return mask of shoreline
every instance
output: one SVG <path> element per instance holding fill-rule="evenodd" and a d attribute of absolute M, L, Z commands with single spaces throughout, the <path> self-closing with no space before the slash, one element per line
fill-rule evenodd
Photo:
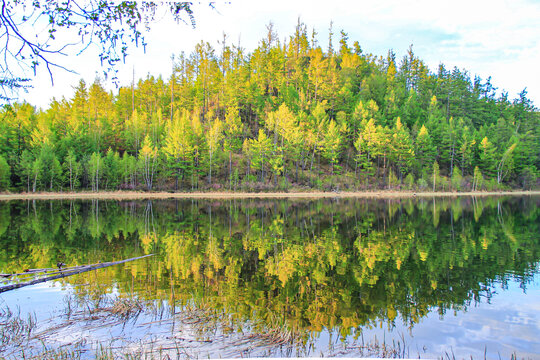
<path fill-rule="evenodd" d="M 377 191 L 335 192 L 262 192 L 258 193 L 246 192 L 144 192 L 129 191 L 95 192 L 54 192 L 32 193 L 0 193 L 0 201 L 19 200 L 55 200 L 88 199 L 131 200 L 140 199 L 282 199 L 289 198 L 293 199 L 344 198 L 412 198 L 441 197 L 475 197 L 498 196 L 536 196 L 540 195 L 540 190 L 522 191 L 467 192 L 422 192 L 382 190 Z"/>

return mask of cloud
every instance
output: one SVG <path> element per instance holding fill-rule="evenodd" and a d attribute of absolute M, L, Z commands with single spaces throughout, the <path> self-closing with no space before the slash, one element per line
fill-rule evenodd
<path fill-rule="evenodd" d="M 524 87 L 528 87 L 530 98 L 540 105 L 540 73 L 537 62 L 540 57 L 540 1 L 502 0 L 485 1 L 457 0 L 451 3 L 439 1 L 417 0 L 343 1 L 335 0 L 331 3 L 319 0 L 311 1 L 275 0 L 271 2 L 239 0 L 217 5 L 217 11 L 210 9 L 206 4 L 194 5 L 197 29 L 164 21 L 155 25 L 148 37 L 149 43 L 146 54 L 140 49 L 132 50 L 125 65 L 119 67 L 122 84 L 130 84 L 134 66 L 137 78 L 149 73 L 169 77 L 172 55 L 183 51 L 190 53 L 196 43 L 203 39 L 218 48 L 217 41 L 221 39 L 223 32 L 229 34 L 229 42 L 239 43 L 249 51 L 253 50 L 266 33 L 266 26 L 271 20 L 281 39 L 289 36 L 293 33 L 298 17 L 311 29 L 317 29 L 320 46 L 327 47 L 329 22 L 334 21 L 334 44 L 338 41 L 341 28 L 348 33 L 351 42 L 357 40 L 365 51 L 378 55 L 385 55 L 389 49 L 393 49 L 400 59 L 406 52 L 410 44 L 414 44 L 414 51 L 434 71 L 440 62 L 445 64 L 447 68 L 458 67 L 485 78 L 492 76 L 494 86 L 510 91 L 510 96 L 516 96 Z M 55 89 L 41 77 L 35 82 L 36 88 L 47 88 L 45 95 L 55 94 L 71 96 L 71 86 L 76 84 L 80 76 L 91 82 L 100 69 L 97 57 L 89 53 L 81 57 L 73 57 L 71 62 L 81 76 L 56 73 Z M 37 91 L 33 91 L 30 101 L 44 97 Z M 56 90 L 63 86 L 65 90 Z M 40 101 L 45 106 L 47 101 Z"/>

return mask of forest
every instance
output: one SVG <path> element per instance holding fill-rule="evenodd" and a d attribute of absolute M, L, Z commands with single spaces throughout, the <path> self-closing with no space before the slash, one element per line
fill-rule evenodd
<path fill-rule="evenodd" d="M 520 189 L 538 188 L 540 163 L 540 114 L 524 89 L 514 100 L 491 84 L 491 77 L 484 80 L 458 68 L 448 69 L 442 64 L 433 72 L 415 53 L 412 45 L 400 60 L 391 49 L 385 57 L 366 53 L 357 41 L 351 45 L 346 32 L 330 33 L 325 49 L 319 44 L 316 31 L 299 22 L 291 36 L 280 38 L 271 23 L 256 49 L 249 53 L 240 45 L 230 44 L 225 34 L 217 49 L 207 42 L 199 42 L 191 54 L 182 53 L 172 58 L 172 76 L 167 80 L 150 76 L 119 88 L 115 93 L 106 91 L 103 80 L 96 78 L 91 85 L 80 80 L 70 99 L 53 99 L 47 109 L 38 109 L 30 103 L 7 104 L 0 108 L 0 191 L 35 191 L 124 190 L 168 191 L 219 190 L 260 191 L 315 189 L 331 191 L 394 189 L 445 191 Z"/>

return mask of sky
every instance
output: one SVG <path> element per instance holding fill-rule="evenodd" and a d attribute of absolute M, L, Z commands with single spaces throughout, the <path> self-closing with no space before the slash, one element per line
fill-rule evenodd
<path fill-rule="evenodd" d="M 412 43 L 414 52 L 434 72 L 441 62 L 449 69 L 455 67 L 468 70 L 473 78 L 476 74 L 483 79 L 492 76 L 491 83 L 500 90 L 508 91 L 510 100 L 525 88 L 536 106 L 540 106 L 540 0 L 455 0 L 451 2 L 431 0 L 399 0 L 357 1 L 283 0 L 264 1 L 246 0 L 231 0 L 226 2 L 216 2 L 214 10 L 203 2 L 193 4 L 196 27 L 181 23 L 177 24 L 164 17 L 154 23 L 149 33 L 145 34 L 148 44 L 145 51 L 141 48 L 131 48 L 125 63 L 118 66 L 120 85 L 130 85 L 134 71 L 136 80 L 150 74 L 168 79 L 171 73 L 171 56 L 183 52 L 190 54 L 200 40 L 209 41 L 216 49 L 226 32 L 230 43 L 239 44 L 249 52 L 256 48 L 266 33 L 266 27 L 271 21 L 281 40 L 293 34 L 298 18 L 309 28 L 317 30 L 319 42 L 324 49 L 328 45 L 329 22 L 333 22 L 335 48 L 338 44 L 340 29 L 348 33 L 350 46 L 357 40 L 365 52 L 383 56 L 392 48 L 400 61 Z M 73 94 L 73 88 L 82 77 L 89 84 L 102 72 L 95 48 L 91 47 L 81 55 L 72 54 L 58 60 L 77 74 L 73 74 L 62 70 L 54 70 L 54 87 L 46 71 L 40 68 L 33 82 L 33 87 L 27 94 L 21 93 L 20 98 L 45 109 L 52 97 L 69 99 Z M 116 88 L 109 80 L 103 84 L 115 93 Z"/>

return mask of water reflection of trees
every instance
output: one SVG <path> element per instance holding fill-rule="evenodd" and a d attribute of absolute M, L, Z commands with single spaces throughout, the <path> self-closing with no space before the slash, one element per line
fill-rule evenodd
<path fill-rule="evenodd" d="M 196 302 L 227 311 L 242 319 L 254 318 L 318 333 L 323 328 L 337 328 L 345 335 L 354 327 L 372 325 L 384 320 L 391 324 L 400 316 L 411 326 L 435 306 L 442 315 L 449 309 L 463 309 L 483 296 L 490 297 L 490 288 L 495 282 L 505 284 L 509 277 L 517 278 L 525 288 L 539 260 L 539 198 L 512 198 L 504 200 L 493 198 L 448 199 L 278 201 L 242 200 L 198 201 L 83 201 L 17 202 L 0 204 L 0 271 L 7 272 L 34 267 L 48 267 L 60 260 L 71 265 L 128 258 L 145 253 L 157 253 L 158 257 L 78 276 L 68 282 L 97 285 L 102 289 L 118 288 L 121 293 L 134 293 L 147 298 L 175 299 L 179 303 Z M 96 286 L 78 288 L 82 292 L 94 291 Z"/>

